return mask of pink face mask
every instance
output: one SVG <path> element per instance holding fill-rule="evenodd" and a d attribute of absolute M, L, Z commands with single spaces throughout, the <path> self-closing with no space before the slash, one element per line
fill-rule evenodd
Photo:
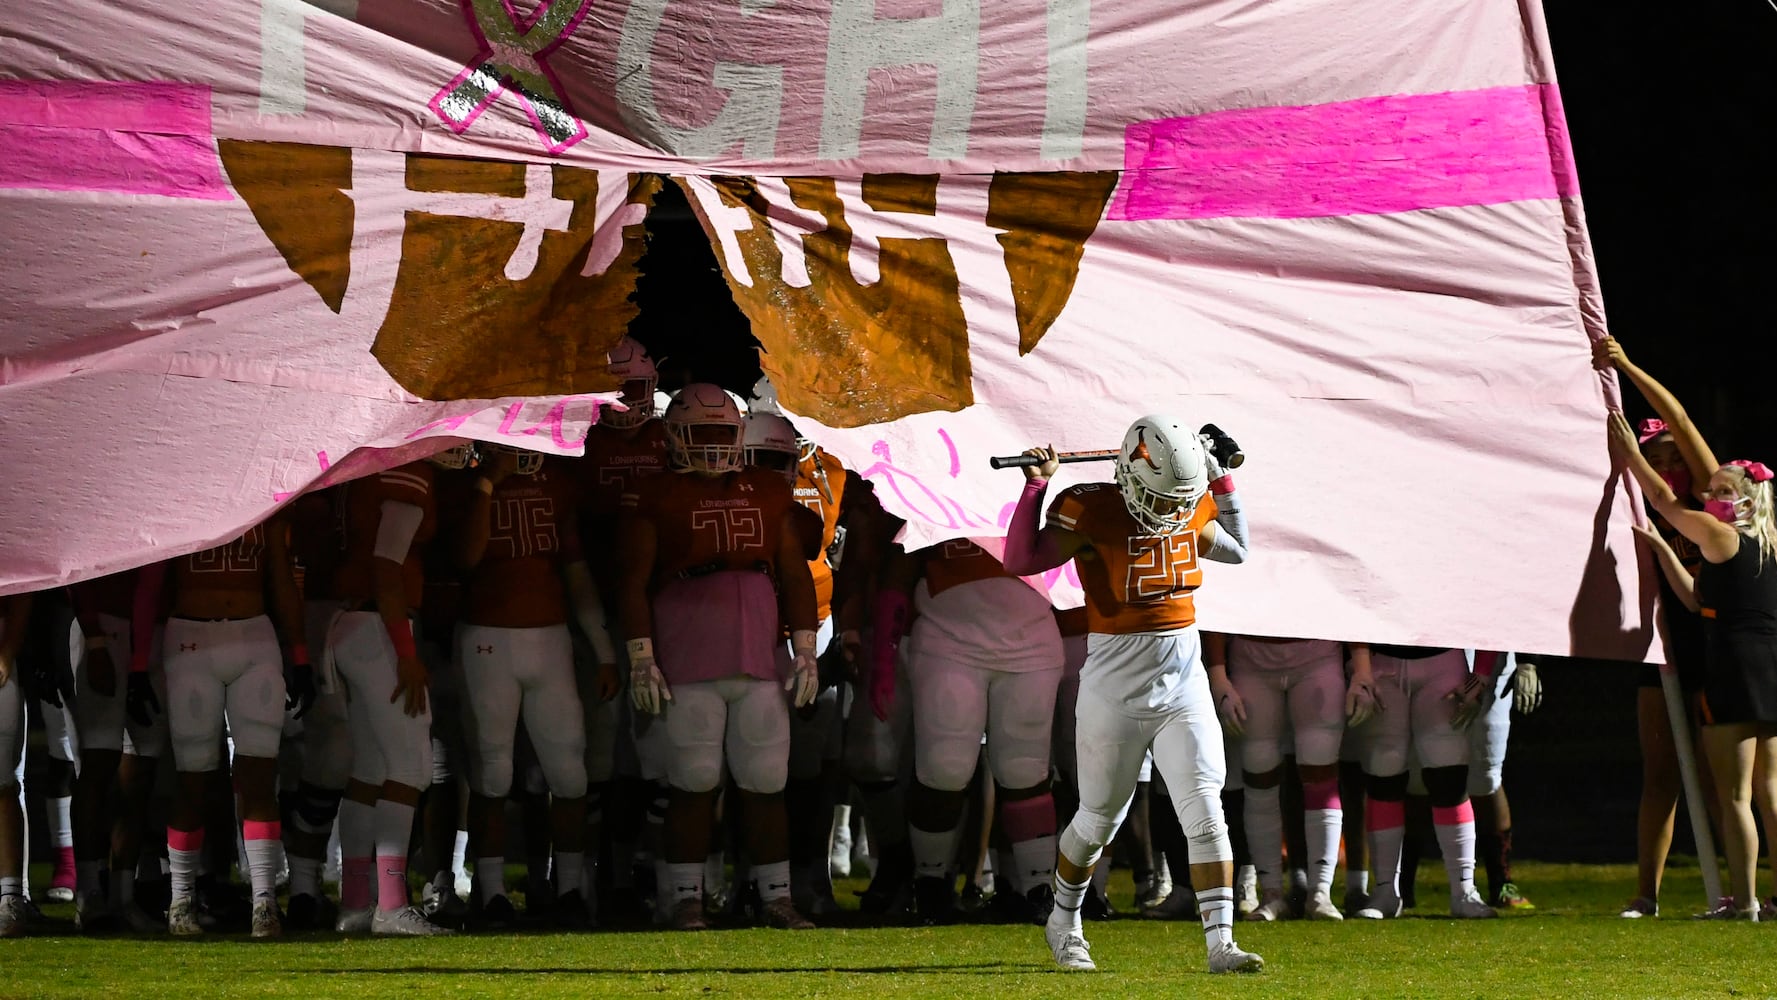
<path fill-rule="evenodd" d="M 1733 501 L 1711 499 L 1704 502 L 1704 511 L 1724 523 L 1732 525 L 1737 521 L 1737 503 Z"/>
<path fill-rule="evenodd" d="M 1692 481 L 1688 470 L 1683 469 L 1666 470 L 1659 473 L 1661 479 L 1671 488 L 1675 495 L 1682 500 L 1690 496 Z"/>

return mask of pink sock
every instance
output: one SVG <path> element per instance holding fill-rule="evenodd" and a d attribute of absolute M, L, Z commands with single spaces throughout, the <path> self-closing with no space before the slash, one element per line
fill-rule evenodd
<path fill-rule="evenodd" d="M 376 873 L 378 885 L 378 910 L 393 911 L 403 909 L 408 905 L 407 860 L 404 856 L 379 854 L 376 859 Z"/>
<path fill-rule="evenodd" d="M 368 857 L 341 859 L 340 905 L 343 910 L 361 910 L 370 908 L 372 904 L 371 886 L 374 860 Z"/>
<path fill-rule="evenodd" d="M 74 887 L 77 882 L 77 867 L 73 848 L 69 846 L 55 848 L 56 861 L 51 883 L 53 887 Z"/>

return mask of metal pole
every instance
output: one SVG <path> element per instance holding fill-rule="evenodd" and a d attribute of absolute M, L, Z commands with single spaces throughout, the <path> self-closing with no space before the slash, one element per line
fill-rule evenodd
<path fill-rule="evenodd" d="M 1678 758 L 1688 816 L 1698 854 L 1698 858 L 1706 894 L 1705 908 L 1713 908 L 1723 895 L 1717 855 L 1696 763 L 1694 746 L 1682 693 L 1675 668 L 1669 663 L 1660 667 L 1661 684 Z"/>

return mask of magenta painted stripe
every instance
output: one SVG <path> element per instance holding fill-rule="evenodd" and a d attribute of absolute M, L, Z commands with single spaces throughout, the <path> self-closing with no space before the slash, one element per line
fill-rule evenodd
<path fill-rule="evenodd" d="M 1553 85 L 1530 85 L 1432 94 L 1386 96 L 1319 105 L 1245 109 L 1137 123 L 1126 130 L 1125 174 L 1109 218 L 1123 220 L 1241 217 L 1296 218 L 1373 214 L 1570 196 L 1578 191 L 1558 91 Z"/>
<path fill-rule="evenodd" d="M 75 81 L 0 81 L 0 188 L 109 191 L 211 200 L 229 200 L 233 195 L 221 175 L 211 131 L 209 87 L 171 83 L 130 83 Z"/>

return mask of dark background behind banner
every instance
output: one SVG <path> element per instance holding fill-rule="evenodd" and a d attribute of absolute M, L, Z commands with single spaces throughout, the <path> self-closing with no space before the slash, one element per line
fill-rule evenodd
<path fill-rule="evenodd" d="M 1777 341 L 1777 252 L 1770 230 L 1777 221 L 1777 58 L 1777 13 L 1761 0 L 1711 0 L 1685 5 L 1601 5 L 1592 0 L 1547 0 L 1547 16 L 1611 329 L 1638 363 L 1667 384 L 1688 408 L 1721 458 L 1750 457 L 1777 465 Z M 1516 720 L 1507 772 L 1519 855 L 1554 860 L 1632 862 L 1640 766 L 1635 724 L 1635 669 L 1627 664 L 1543 660 L 1547 702 L 1536 715 Z M 650 245 L 637 295 L 642 312 L 631 328 L 664 361 L 663 388 L 696 376 L 742 391 L 758 376 L 749 335 L 702 231 L 671 185 L 649 218 Z M 1650 415 L 1645 403 L 1630 389 L 1625 400 L 1633 419 Z M 34 732 L 32 771 L 41 765 L 41 736 Z M 1681 817 L 1677 845 L 1688 852 L 1691 838 Z"/>

